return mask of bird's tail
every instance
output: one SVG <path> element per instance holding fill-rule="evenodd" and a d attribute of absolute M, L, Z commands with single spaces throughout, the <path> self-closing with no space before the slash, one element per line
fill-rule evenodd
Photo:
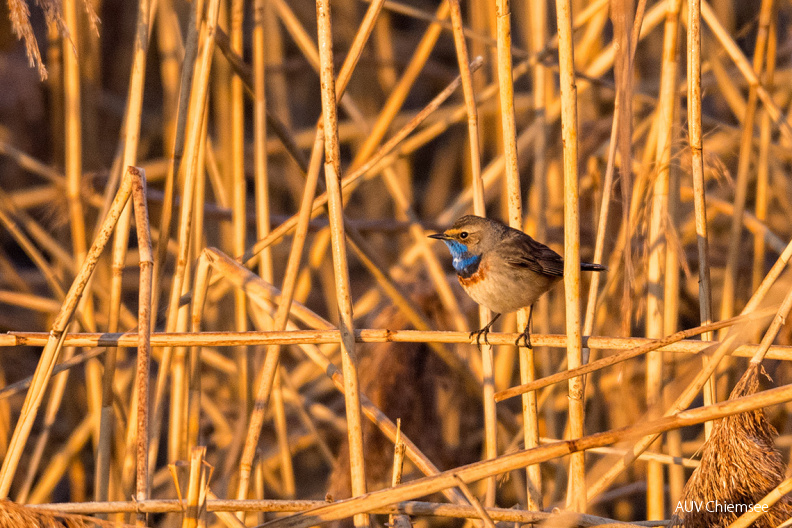
<path fill-rule="evenodd" d="M 591 263 L 581 263 L 581 270 L 586 271 L 607 271 L 608 267 L 604 265 Z"/>

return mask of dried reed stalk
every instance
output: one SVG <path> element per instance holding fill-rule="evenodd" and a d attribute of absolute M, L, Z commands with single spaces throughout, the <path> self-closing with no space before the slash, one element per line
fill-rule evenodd
<path fill-rule="evenodd" d="M 123 148 L 120 159 L 120 167 L 124 170 L 137 164 L 137 153 L 140 136 L 141 118 L 147 56 L 152 20 L 152 2 L 148 0 L 140 0 L 138 4 L 136 27 L 136 34 L 123 135 Z M 99 438 L 101 442 L 97 449 L 98 459 L 95 469 L 95 499 L 100 500 L 108 498 L 110 465 L 112 398 L 112 384 L 115 371 L 117 350 L 111 349 L 106 354 L 102 384 L 102 407 L 99 428 Z M 107 330 L 118 331 L 120 308 L 123 304 L 121 299 L 122 277 L 129 237 L 132 208 L 126 207 L 118 220 L 118 229 L 115 235 L 112 250 L 112 275 L 109 290 L 110 297 Z"/>
<path fill-rule="evenodd" d="M 522 230 L 523 226 L 522 197 L 518 165 L 517 138 L 514 104 L 514 86 L 511 48 L 512 44 L 511 31 L 511 6 L 509 0 L 500 0 L 496 5 L 496 13 L 498 72 L 502 131 L 504 143 L 505 173 L 505 183 L 508 207 L 508 222 L 511 227 Z M 526 449 L 538 446 L 539 431 L 536 398 L 536 393 L 528 393 L 523 396 L 522 404 L 524 436 Z M 527 508 L 540 510 L 542 502 L 542 488 L 540 466 L 530 466 L 527 470 Z M 535 376 L 534 354 L 532 348 L 523 347 L 519 348 L 520 378 L 523 384 L 534 380 Z M 530 308 L 519 310 L 517 317 L 518 331 L 525 328 L 529 321 L 529 313 Z"/>
<path fill-rule="evenodd" d="M 319 47 L 322 111 L 325 145 L 325 176 L 328 198 L 328 215 L 332 240 L 333 265 L 340 324 L 342 361 L 345 387 L 344 391 L 348 426 L 348 435 L 353 496 L 366 494 L 365 464 L 363 458 L 362 428 L 360 423 L 361 405 L 357 378 L 355 345 L 349 273 L 344 236 L 343 208 L 340 179 L 340 154 L 338 142 L 336 97 L 331 24 L 329 0 L 317 0 L 318 37 Z M 366 515 L 357 515 L 354 520 L 356 528 L 369 526 L 369 520 Z"/>
<path fill-rule="evenodd" d="M 177 333 L 157 332 L 152 334 L 152 348 L 161 348 L 172 346 L 204 346 L 211 347 L 244 345 L 249 346 L 275 344 L 322 344 L 337 343 L 339 332 L 320 325 L 311 330 L 301 330 L 293 329 L 282 332 L 268 332 L 250 331 L 242 333 L 230 331 L 218 332 L 183 332 Z M 460 343 L 471 344 L 469 332 L 427 331 L 372 329 L 359 329 L 355 331 L 355 340 L 361 343 L 394 342 Z M 64 345 L 82 347 L 114 346 L 135 348 L 138 334 L 132 332 L 122 334 L 94 334 L 86 333 L 65 335 Z M 655 340 L 644 338 L 625 338 L 594 336 L 584 336 L 583 343 L 587 348 L 605 350 L 629 350 L 638 346 L 651 345 Z M 13 332 L 0 335 L 0 347 L 20 346 L 43 346 L 47 341 L 48 332 Z M 695 340 L 684 340 L 664 346 L 666 351 L 675 353 L 696 354 L 718 343 Z M 536 334 L 537 346 L 565 348 L 566 339 L 564 334 Z M 768 358 L 792 362 L 792 347 L 784 345 L 774 345 L 769 349 Z M 493 333 L 487 338 L 495 345 L 514 344 L 517 333 Z M 309 320 L 315 325 L 315 316 L 301 305 L 293 307 L 292 315 L 302 321 Z M 758 345 L 742 344 L 731 353 L 738 357 L 752 357 Z M 13 391 L 3 388 L 0 392 L 0 396 L 5 396 Z M 270 293 L 262 293 L 277 302 L 279 297 Z M 712 323 L 717 326 L 726 322 Z"/>
<path fill-rule="evenodd" d="M 26 509 L 36 512 L 60 511 L 74 513 L 101 513 L 145 511 L 151 513 L 182 512 L 183 505 L 176 499 L 159 499 L 138 503 L 121 501 L 100 503 L 67 503 L 32 505 Z M 311 500 L 229 500 L 217 499 L 210 491 L 207 503 L 207 511 L 214 512 L 228 525 L 224 513 L 241 510 L 246 511 L 292 512 L 305 511 L 325 504 L 325 501 Z M 452 518 L 477 518 L 478 514 L 473 506 L 464 506 L 432 502 L 404 501 L 396 505 L 376 509 L 371 513 L 384 514 L 398 514 Z M 518 523 L 536 523 L 560 516 L 559 512 L 550 513 L 501 508 L 486 508 L 486 512 L 493 520 Z M 592 526 L 609 525 L 613 520 L 592 515 L 575 514 L 574 519 L 566 518 L 580 526 Z M 650 526 L 664 526 L 666 523 L 652 522 L 631 523 L 619 522 L 618 526 L 626 527 Z"/>
<path fill-rule="evenodd" d="M 559 39 L 559 62 L 561 93 L 561 103 L 564 179 L 564 280 L 566 313 L 567 363 L 571 370 L 582 365 L 582 354 L 579 295 L 580 291 L 580 259 L 578 193 L 578 155 L 577 90 L 575 80 L 571 6 L 569 0 L 556 0 L 556 14 Z M 570 456 L 569 476 L 566 505 L 576 511 L 585 512 L 585 478 L 584 453 L 580 452 Z M 583 378 L 569 379 L 569 421 L 571 438 L 583 437 Z"/>
<path fill-rule="evenodd" d="M 495 396 L 495 401 L 500 401 L 559 382 L 596 371 L 604 367 L 646 354 L 687 338 L 724 328 L 743 322 L 756 321 L 770 314 L 766 311 L 760 314 L 748 314 L 678 332 L 653 341 L 637 348 L 594 361 L 580 367 L 551 375 L 538 380 L 498 392 Z"/>
<path fill-rule="evenodd" d="M 761 221 L 766 221 L 768 216 L 769 160 L 771 141 L 772 125 L 768 112 L 762 108 L 761 114 L 759 148 L 756 171 L 757 173 L 755 210 L 757 219 Z M 777 14 L 770 22 L 767 50 L 767 62 L 764 82 L 771 90 L 773 86 L 776 67 L 777 49 Z M 765 271 L 766 245 L 764 236 L 755 236 L 754 245 L 752 288 L 757 288 L 761 281 Z"/>
<path fill-rule="evenodd" d="M 650 251 L 648 259 L 647 284 L 646 333 L 648 337 L 659 338 L 665 333 L 664 322 L 664 293 L 663 280 L 667 246 L 667 234 L 670 227 L 667 223 L 669 192 L 669 176 L 673 128 L 675 121 L 677 74 L 678 23 L 681 0 L 668 0 L 664 36 L 659 102 L 656 115 L 657 138 L 655 160 L 657 173 L 653 185 L 648 240 Z M 650 461 L 647 466 L 647 518 L 654 520 L 664 518 L 664 482 L 662 466 Z M 646 393 L 647 407 L 651 409 L 660 403 L 663 383 L 663 354 L 659 351 L 652 351 L 646 357 Z"/>
<path fill-rule="evenodd" d="M 459 67 L 467 116 L 468 134 L 468 144 L 470 155 L 471 186 L 473 190 L 474 215 L 486 216 L 483 185 L 481 177 L 481 160 L 478 116 L 467 47 L 463 32 L 463 22 L 459 0 L 447 0 L 440 6 L 449 5 L 457 59 Z M 485 457 L 489 459 L 497 457 L 497 420 L 494 398 L 494 359 L 492 347 L 485 343 L 481 346 L 482 400 L 484 404 L 484 445 Z M 486 481 L 485 505 L 494 507 L 497 488 L 496 479 L 492 478 Z M 480 305 L 479 310 L 479 321 L 482 326 L 488 323 L 491 318 L 490 310 Z"/>
<path fill-rule="evenodd" d="M 130 167 L 128 171 L 133 176 L 132 195 L 136 223 L 140 266 L 140 281 L 138 305 L 138 343 L 135 388 L 137 392 L 136 427 L 137 440 L 136 445 L 136 479 L 135 498 L 139 501 L 148 499 L 150 494 L 150 482 L 148 472 L 148 447 L 149 431 L 148 427 L 149 411 L 149 390 L 152 318 L 151 307 L 154 258 L 150 233 L 145 174 L 138 169 Z M 139 515 L 137 520 L 139 525 L 145 525 L 146 521 L 145 515 Z"/>
<path fill-rule="evenodd" d="M 704 180 L 701 102 L 702 95 L 701 82 L 701 29 L 700 0 L 688 0 L 687 61 L 688 105 L 688 131 L 691 159 L 691 172 L 693 183 L 693 195 L 699 274 L 699 304 L 700 322 L 705 325 L 712 321 L 710 269 L 708 233 Z M 704 388 L 704 396 L 707 401 L 712 402 L 716 401 L 715 386 L 713 380 L 708 380 Z M 711 340 L 713 335 L 710 331 L 701 336 L 703 340 Z M 705 431 L 707 435 L 711 434 L 711 425 L 705 424 Z"/>

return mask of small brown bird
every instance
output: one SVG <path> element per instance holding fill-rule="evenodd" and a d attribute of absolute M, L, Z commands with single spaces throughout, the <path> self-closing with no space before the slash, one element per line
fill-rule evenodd
<path fill-rule="evenodd" d="M 492 320 L 480 330 L 471 333 L 471 338 L 476 334 L 476 342 L 480 345 L 481 337 L 487 343 L 487 335 L 494 322 L 504 313 L 513 312 L 525 307 L 531 308 L 535 301 L 554 286 L 563 277 L 564 265 L 563 259 L 559 254 L 520 231 L 498 221 L 471 215 L 460 217 L 446 232 L 428 236 L 445 242 L 452 256 L 452 262 L 460 283 L 473 300 L 494 312 Z M 532 309 L 527 324 L 516 344 L 523 340 L 525 346 L 531 348 L 530 331 Z M 607 267 L 597 264 L 581 263 L 581 269 L 589 271 L 606 271 Z"/>

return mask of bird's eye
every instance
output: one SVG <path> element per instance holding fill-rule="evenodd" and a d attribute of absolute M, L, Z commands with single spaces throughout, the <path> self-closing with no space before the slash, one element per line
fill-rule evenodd
<path fill-rule="evenodd" d="M 466 232 L 461 232 L 459 236 L 462 239 L 466 239 L 468 237 L 468 233 Z"/>

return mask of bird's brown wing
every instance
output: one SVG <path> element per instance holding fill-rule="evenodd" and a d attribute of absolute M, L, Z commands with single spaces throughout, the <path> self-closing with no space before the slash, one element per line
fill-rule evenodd
<path fill-rule="evenodd" d="M 563 258 L 550 248 L 521 232 L 516 232 L 498 245 L 498 253 L 503 257 L 507 264 L 517 267 L 526 268 L 538 273 L 559 277 L 563 276 L 564 266 Z"/>

